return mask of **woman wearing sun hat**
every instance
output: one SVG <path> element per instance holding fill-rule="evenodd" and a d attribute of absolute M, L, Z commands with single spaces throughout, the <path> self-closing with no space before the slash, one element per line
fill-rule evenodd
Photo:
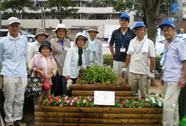
<path fill-rule="evenodd" d="M 68 37 L 69 31 L 69 29 L 64 25 L 66 24 L 58 24 L 56 28 L 52 31 L 56 34 L 56 37 L 50 40 L 52 51 L 52 55 L 55 60 L 57 65 L 57 70 L 58 68 L 56 76 L 52 79 L 53 84 L 51 89 L 51 93 L 54 93 L 55 96 L 58 96 L 63 94 L 62 89 L 62 73 L 64 65 L 64 63 L 67 52 L 71 46 L 70 45 L 70 41 L 65 37 Z"/>
<path fill-rule="evenodd" d="M 30 63 L 32 58 L 35 57 L 33 56 L 40 53 L 38 50 L 42 42 L 47 38 L 48 38 L 49 35 L 48 34 L 44 28 L 37 28 L 36 31 L 36 36 L 35 34 L 36 41 L 31 44 L 28 49 L 28 63 Z"/>
<path fill-rule="evenodd" d="M 86 66 L 90 66 L 90 64 L 94 64 L 92 65 L 98 64 L 103 65 L 103 60 L 102 45 L 101 41 L 97 39 L 98 29 L 96 26 L 89 26 L 88 31 L 87 29 L 88 35 L 88 40 L 89 44 L 87 45 L 89 45 L 87 49 L 85 51 L 85 62 Z"/>
<path fill-rule="evenodd" d="M 77 32 L 74 42 L 74 46 L 70 48 L 67 54 L 64 65 L 63 72 L 62 80 L 63 86 L 63 95 L 71 96 L 71 85 L 74 84 L 76 79 L 79 75 L 79 71 L 82 71 L 84 67 L 85 68 L 86 68 L 85 61 L 85 56 L 84 58 L 85 51 L 83 51 L 87 48 L 88 44 L 87 38 L 85 34 L 81 32 L 79 32 L 78 34 Z"/>
<path fill-rule="evenodd" d="M 57 68 L 56 63 L 52 56 L 50 56 L 50 53 L 52 50 L 50 42 L 46 41 L 42 42 L 38 50 L 40 53 L 41 54 L 37 54 L 33 57 L 29 66 L 29 70 L 31 71 L 32 69 L 33 71 L 34 72 L 31 76 L 33 76 L 35 72 L 36 75 L 41 76 L 42 81 L 45 78 L 47 82 L 50 82 L 48 83 L 52 84 L 51 78 L 55 76 L 57 71 Z M 34 101 L 34 105 L 40 105 L 44 97 L 49 95 L 50 93 L 50 89 L 48 90 L 43 90 L 41 95 L 37 96 L 34 96 L 33 99 Z"/>

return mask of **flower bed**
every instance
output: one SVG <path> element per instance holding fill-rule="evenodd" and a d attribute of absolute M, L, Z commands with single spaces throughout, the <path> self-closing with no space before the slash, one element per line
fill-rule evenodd
<path fill-rule="evenodd" d="M 89 97 L 58 97 L 48 96 L 47 98 L 43 100 L 43 105 L 37 106 L 35 106 L 35 125 L 38 126 L 50 126 L 48 125 L 57 126 L 61 125 L 70 126 L 111 126 L 115 125 L 140 126 L 161 126 L 162 118 L 162 100 L 157 98 L 156 96 L 155 96 L 151 98 L 134 100 L 136 99 L 129 99 L 131 100 L 125 99 L 121 100 L 117 99 L 114 107 L 102 107 L 94 106 L 93 101 L 93 99 Z"/>

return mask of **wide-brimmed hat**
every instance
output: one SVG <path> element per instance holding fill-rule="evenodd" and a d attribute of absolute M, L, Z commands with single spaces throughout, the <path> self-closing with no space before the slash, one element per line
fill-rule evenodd
<path fill-rule="evenodd" d="M 47 46 L 50 50 L 50 53 L 52 51 L 51 44 L 49 41 L 46 40 L 42 42 L 39 48 L 39 52 L 41 53 L 41 49 L 43 46 Z"/>
<path fill-rule="evenodd" d="M 36 32 L 35 38 L 38 39 L 36 37 L 39 35 L 45 35 L 47 39 L 49 35 L 48 34 L 44 28 L 38 28 L 37 27 Z"/>
<path fill-rule="evenodd" d="M 66 36 L 68 36 L 70 32 L 68 28 L 67 28 L 65 24 L 58 24 L 56 28 L 53 30 L 52 31 L 56 33 L 59 28 L 65 29 L 66 31 L 65 37 Z"/>
<path fill-rule="evenodd" d="M 139 27 L 144 27 L 145 28 L 147 27 L 143 24 L 145 23 L 139 22 L 138 24 L 137 22 L 133 29 L 134 30 Z"/>
<path fill-rule="evenodd" d="M 9 19 L 8 17 L 7 24 L 8 26 L 14 23 L 19 23 L 20 25 L 20 22 L 18 18 L 16 17 L 10 17 Z"/>
<path fill-rule="evenodd" d="M 89 26 L 88 30 L 87 31 L 87 32 L 94 31 L 98 33 L 99 33 L 98 30 L 97 26 Z"/>
<path fill-rule="evenodd" d="M 172 26 L 170 27 L 175 28 L 175 24 L 171 21 L 169 20 L 165 20 L 162 24 L 158 25 L 160 26 L 158 27 L 162 29 L 163 26 Z"/>

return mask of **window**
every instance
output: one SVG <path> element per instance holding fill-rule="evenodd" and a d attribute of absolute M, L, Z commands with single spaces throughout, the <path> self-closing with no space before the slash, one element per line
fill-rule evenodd
<path fill-rule="evenodd" d="M 169 21 L 170 20 L 175 23 L 178 23 L 178 17 L 169 17 Z"/>
<path fill-rule="evenodd" d="M 134 16 L 134 21 L 143 21 L 143 17 L 138 16 Z"/>

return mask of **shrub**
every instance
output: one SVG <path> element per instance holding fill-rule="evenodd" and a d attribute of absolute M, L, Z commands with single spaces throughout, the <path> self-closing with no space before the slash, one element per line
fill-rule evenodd
<path fill-rule="evenodd" d="M 125 83 L 124 79 L 120 78 L 122 77 L 117 77 L 117 76 L 113 71 L 110 66 L 105 66 L 107 65 L 102 66 L 98 65 L 91 65 L 91 66 L 83 71 L 80 75 L 81 76 L 77 78 L 77 82 L 75 83 L 82 84 L 113 84 L 120 85 Z"/>
<path fill-rule="evenodd" d="M 103 64 L 106 65 L 110 65 L 111 67 L 112 63 L 112 55 L 110 54 L 104 54 L 103 57 Z"/>

